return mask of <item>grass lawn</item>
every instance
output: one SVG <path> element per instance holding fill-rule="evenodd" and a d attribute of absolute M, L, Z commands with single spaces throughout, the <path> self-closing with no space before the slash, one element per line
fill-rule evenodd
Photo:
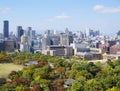
<path fill-rule="evenodd" d="M 0 79 L 2 77 L 7 78 L 9 73 L 12 71 L 17 71 L 22 69 L 24 67 L 20 65 L 16 65 L 12 63 L 3 63 L 5 64 L 0 64 Z"/>

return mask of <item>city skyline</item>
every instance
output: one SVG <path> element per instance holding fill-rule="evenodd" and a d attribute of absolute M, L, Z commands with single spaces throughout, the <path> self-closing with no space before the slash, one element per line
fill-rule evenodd
<path fill-rule="evenodd" d="M 70 31 L 85 31 L 86 27 L 88 27 L 94 30 L 99 30 L 103 33 L 108 34 L 115 34 L 119 29 L 120 31 L 120 3 L 119 5 L 120 1 L 118 0 L 94 0 L 90 1 L 90 0 L 66 0 L 46 0 L 42 1 L 38 0 L 32 1 L 34 0 L 19 0 L 21 1 L 15 0 L 11 0 L 13 1 L 7 0 L 1 0 L 0 3 L 0 34 L 3 30 L 3 22 L 4 20 L 8 20 L 10 23 L 10 31 L 12 31 L 16 33 L 17 27 L 18 26 L 23 26 L 23 28 L 32 27 L 40 33 L 47 29 L 65 30 L 65 29 L 67 26 Z"/>

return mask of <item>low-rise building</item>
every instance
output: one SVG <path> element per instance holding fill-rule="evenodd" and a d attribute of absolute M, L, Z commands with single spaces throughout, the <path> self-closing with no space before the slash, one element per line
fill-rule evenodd
<path fill-rule="evenodd" d="M 47 50 L 42 51 L 43 54 L 54 56 L 72 56 L 73 54 L 73 48 L 68 46 L 64 46 L 56 45 L 50 45 L 52 46 L 48 46 Z"/>
<path fill-rule="evenodd" d="M 120 51 L 120 45 L 112 45 L 114 46 L 110 47 L 110 54 L 118 54 Z"/>
<path fill-rule="evenodd" d="M 103 59 L 102 54 L 101 53 L 89 52 L 78 52 L 78 54 L 77 52 L 75 56 L 85 60 L 99 60 Z"/>
<path fill-rule="evenodd" d="M 4 49 L 5 51 L 14 52 L 15 50 L 15 45 L 16 45 L 14 40 L 10 39 L 8 39 L 4 41 Z"/>

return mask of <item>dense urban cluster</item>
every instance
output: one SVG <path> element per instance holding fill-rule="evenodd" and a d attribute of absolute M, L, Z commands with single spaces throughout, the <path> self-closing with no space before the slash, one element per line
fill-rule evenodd
<path fill-rule="evenodd" d="M 67 28 L 62 32 L 63 31 L 51 30 L 46 30 L 44 34 L 37 34 L 35 30 L 32 29 L 32 27 L 28 27 L 26 30 L 21 27 L 23 26 L 18 26 L 17 29 L 16 34 L 12 33 L 14 32 L 9 32 L 9 21 L 6 20 L 5 22 L 4 20 L 3 33 L 0 34 L 0 51 L 7 51 L 11 53 L 12 52 L 19 52 L 40 53 L 47 55 L 56 56 L 65 56 L 69 57 L 73 56 L 88 60 L 101 60 L 109 58 L 112 59 L 117 59 L 119 58 L 120 50 L 120 40 L 119 42 L 120 36 L 120 31 L 114 36 L 105 36 L 101 34 L 99 30 L 93 30 L 89 28 L 86 28 L 85 32 L 79 31 L 72 32 Z"/>
<path fill-rule="evenodd" d="M 3 29 L 3 33 L 0 33 L 0 66 L 4 63 L 13 63 L 19 65 L 23 65 L 23 69 L 18 71 L 11 71 L 6 80 L 3 76 L 3 78 L 0 78 L 0 87 L 1 91 L 120 91 L 120 31 L 114 36 L 105 36 L 101 34 L 99 30 L 93 30 L 89 28 L 86 28 L 85 32 L 80 31 L 72 32 L 67 28 L 62 32 L 63 31 L 51 30 L 46 30 L 44 34 L 37 34 L 35 30 L 32 29 L 32 27 L 28 27 L 26 30 L 21 27 L 23 26 L 18 26 L 17 29 L 16 34 L 12 33 L 14 32 L 9 32 L 9 22 L 7 19 L 4 23 Z"/>
<path fill-rule="evenodd" d="M 96 63 L 90 62 L 76 58 L 72 57 L 73 58 L 59 57 L 53 57 L 49 55 L 45 55 L 37 53 L 33 54 L 27 53 L 17 53 L 11 54 L 9 55 L 4 52 L 0 53 L 0 59 L 0 61 L 2 64 L 4 59 L 1 58 L 2 56 L 6 57 L 10 57 L 9 58 L 8 60 L 7 58 L 4 63 L 8 63 L 10 58 L 12 62 L 19 65 L 24 65 L 24 67 L 22 70 L 16 71 L 11 71 L 9 75 L 8 76 L 8 80 L 4 79 L 5 78 L 0 78 L 0 87 L 1 91 L 119 91 L 120 89 L 120 60 L 109 60 L 106 62 L 105 63 L 97 62 Z"/>

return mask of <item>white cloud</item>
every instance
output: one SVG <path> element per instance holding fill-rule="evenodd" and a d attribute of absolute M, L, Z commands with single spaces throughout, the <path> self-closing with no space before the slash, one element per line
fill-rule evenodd
<path fill-rule="evenodd" d="M 115 7 L 117 8 L 113 7 L 106 7 L 102 5 L 95 5 L 93 9 L 94 11 L 102 13 L 120 13 L 120 7 Z"/>
<path fill-rule="evenodd" d="M 47 20 L 47 21 L 51 22 L 57 20 L 67 19 L 71 16 L 66 15 L 68 14 L 63 13 L 62 14 L 55 16 L 54 17 Z"/>
<path fill-rule="evenodd" d="M 8 7 L 3 7 L 5 8 L 0 8 L 0 13 L 5 14 L 9 12 L 10 12 L 11 9 Z"/>
<path fill-rule="evenodd" d="M 61 14 L 56 16 L 55 15 L 55 19 L 68 19 L 70 17 L 64 13 Z"/>

